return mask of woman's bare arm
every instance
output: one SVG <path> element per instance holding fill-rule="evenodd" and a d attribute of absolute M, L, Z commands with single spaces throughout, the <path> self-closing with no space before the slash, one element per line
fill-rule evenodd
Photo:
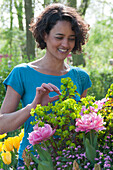
<path fill-rule="evenodd" d="M 86 91 L 85 89 L 81 96 L 81 98 L 86 97 L 87 92 L 87 88 Z"/>
<path fill-rule="evenodd" d="M 30 112 L 31 108 L 30 109 L 29 105 L 22 109 L 18 111 L 16 111 L 18 105 L 21 97 L 11 86 L 7 86 L 6 96 L 5 97 L 3 103 L 1 107 L 0 114 L 0 134 L 7 132 L 12 131 L 16 129 L 22 125 L 30 116 Z"/>
<path fill-rule="evenodd" d="M 31 108 L 35 108 L 37 104 L 46 105 L 49 103 L 47 102 L 51 102 L 58 99 L 58 96 L 61 94 L 58 88 L 52 84 L 48 83 L 48 84 L 43 83 L 41 87 L 37 87 L 36 90 L 36 95 L 32 103 L 27 105 L 27 106 L 20 110 L 16 111 L 18 105 L 21 97 L 11 86 L 7 86 L 7 90 L 6 95 L 1 108 L 0 113 L 0 134 L 15 130 L 16 129 L 22 125 L 30 116 L 30 114 Z M 53 91 L 54 91 L 59 95 L 57 95 L 53 97 L 49 97 L 49 93 Z"/>

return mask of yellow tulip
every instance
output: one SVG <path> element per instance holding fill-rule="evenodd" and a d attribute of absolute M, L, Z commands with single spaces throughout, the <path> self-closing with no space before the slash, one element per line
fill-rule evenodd
<path fill-rule="evenodd" d="M 24 135 L 24 129 L 22 129 L 19 135 L 20 139 L 20 141 L 21 141 Z"/>
<path fill-rule="evenodd" d="M 8 165 L 11 163 L 11 153 L 9 151 L 5 151 L 7 152 L 4 152 L 1 154 L 3 162 Z"/>
<path fill-rule="evenodd" d="M 0 135 L 0 139 L 1 139 L 7 136 L 7 134 L 5 132 L 4 134 Z"/>
<path fill-rule="evenodd" d="M 13 137 L 13 145 L 17 150 L 18 151 L 20 144 L 20 138 L 18 136 L 14 136 L 16 137 Z"/>
<path fill-rule="evenodd" d="M 8 137 L 4 142 L 5 147 L 4 145 L 4 147 L 5 149 L 3 150 L 8 151 L 13 151 L 14 147 L 13 149 L 13 137 Z"/>
<path fill-rule="evenodd" d="M 5 145 L 3 144 L 2 148 L 2 152 L 7 151 L 7 149 Z"/>
<path fill-rule="evenodd" d="M 0 153 L 2 150 L 3 144 L 4 143 L 0 142 Z"/>

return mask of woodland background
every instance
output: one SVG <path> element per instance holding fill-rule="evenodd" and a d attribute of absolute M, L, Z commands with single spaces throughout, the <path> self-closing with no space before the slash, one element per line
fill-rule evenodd
<path fill-rule="evenodd" d="M 81 54 L 75 55 L 72 54 L 72 58 L 69 63 L 75 66 L 78 66 L 86 70 L 90 76 L 92 83 L 92 87 L 88 91 L 88 95 L 95 96 L 96 100 L 101 99 L 106 96 L 105 95 L 112 82 L 113 84 L 113 65 L 111 60 L 113 60 L 113 0 L 7 0 L 1 0 L 0 3 L 0 107 L 5 95 L 5 89 L 3 85 L 3 81 L 7 76 L 14 66 L 20 63 L 24 62 L 28 62 L 34 60 L 43 56 L 46 50 L 41 50 L 36 48 L 36 45 L 31 33 L 29 30 L 29 24 L 32 18 L 36 18 L 36 17 L 43 9 L 45 7 L 49 4 L 56 2 L 60 2 L 64 4 L 67 4 L 77 9 L 77 10 L 91 27 L 89 33 L 89 40 L 83 49 L 83 51 Z M 18 106 L 21 107 L 21 104 Z"/>

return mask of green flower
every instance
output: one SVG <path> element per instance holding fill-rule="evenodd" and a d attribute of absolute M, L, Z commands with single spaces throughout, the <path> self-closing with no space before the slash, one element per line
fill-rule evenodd
<path fill-rule="evenodd" d="M 74 127 L 76 126 L 72 125 L 70 126 L 69 127 L 69 131 L 74 130 L 76 128 Z"/>
<path fill-rule="evenodd" d="M 35 112 L 34 108 L 32 108 L 30 114 L 32 115 L 30 116 L 34 116 Z"/>

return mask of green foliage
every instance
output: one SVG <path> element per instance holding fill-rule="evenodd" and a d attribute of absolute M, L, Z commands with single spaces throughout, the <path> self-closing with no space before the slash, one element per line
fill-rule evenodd
<path fill-rule="evenodd" d="M 113 136 L 109 137 L 109 135 L 112 134 L 112 130 L 111 132 L 112 126 L 112 120 L 113 114 L 112 109 L 113 111 L 112 102 L 112 98 L 110 98 L 107 101 L 103 99 L 101 102 L 95 103 L 95 97 L 89 96 L 85 97 L 87 98 L 82 98 L 80 102 L 76 103 L 76 102 L 73 98 L 76 93 L 76 86 L 73 85 L 73 83 L 70 78 L 64 78 L 66 79 L 62 79 L 62 86 L 61 84 L 62 93 L 58 101 L 55 102 L 55 105 L 49 103 L 48 106 L 41 106 L 39 103 L 36 108 L 31 110 L 31 114 L 33 117 L 36 112 L 37 116 L 35 116 L 36 119 L 37 120 L 31 123 L 34 125 L 38 123 L 38 126 L 44 126 L 45 122 L 51 125 L 53 129 L 56 129 L 55 135 L 45 142 L 45 143 L 55 162 L 55 158 L 58 157 L 58 159 L 59 165 L 53 164 L 60 168 L 61 167 L 65 166 L 66 162 L 73 162 L 75 159 L 79 165 L 82 170 L 84 166 L 84 165 L 88 163 L 87 161 L 89 161 L 90 162 L 90 166 L 88 167 L 92 168 L 98 163 L 95 159 L 96 157 L 98 161 L 100 156 L 97 151 L 102 149 L 103 154 L 106 150 L 102 148 L 104 148 L 107 135 L 110 139 Z M 76 124 L 76 118 L 79 118 L 83 107 L 87 108 L 83 112 L 82 114 L 88 114 L 93 112 L 93 111 L 98 113 L 96 114 L 101 114 L 104 119 L 106 123 L 106 131 L 104 132 L 99 132 L 99 136 L 98 133 L 94 131 L 96 130 L 91 130 L 90 132 L 84 133 L 79 134 L 75 131 L 76 127 L 75 122 Z M 74 148 L 78 147 L 76 146 L 80 144 L 82 148 L 80 153 L 85 152 L 87 159 L 83 160 L 77 160 Z M 111 97 L 113 92 L 113 85 L 111 85 L 106 96 L 107 96 Z M 73 155 L 73 158 L 66 156 L 68 152 L 72 155 Z M 104 156 L 102 160 L 103 162 L 100 166 L 104 167 Z M 109 148 L 111 149 L 113 144 L 109 144 Z M 43 143 L 40 145 L 44 147 Z M 70 168 L 71 165 L 67 167 Z M 71 91 L 68 90 L 71 88 Z M 83 136 L 83 140 L 82 142 L 82 138 Z M 103 139 L 102 141 L 100 140 Z M 84 143 L 84 148 L 83 146 Z M 108 154 L 109 156 L 109 151 Z"/>
<path fill-rule="evenodd" d="M 92 146 L 94 145 L 91 145 L 88 138 L 86 138 L 85 141 L 86 151 L 86 155 L 88 159 L 89 160 L 94 163 L 95 161 L 94 160 L 96 156 L 96 149 Z"/>
<path fill-rule="evenodd" d="M 112 157 L 111 154 L 113 146 L 112 139 L 113 135 L 111 130 L 113 130 L 112 126 L 113 108 L 113 100 L 112 96 L 113 92 L 113 83 L 108 90 L 106 97 L 110 97 L 106 100 L 105 99 L 100 101 L 97 105 L 99 110 L 98 110 L 97 114 L 101 114 L 104 119 L 106 123 L 106 132 L 99 132 L 99 135 L 92 130 L 88 133 L 84 133 L 84 138 L 82 143 L 83 132 L 79 133 L 75 132 L 75 120 L 80 116 L 79 114 L 83 106 L 85 106 L 87 111 L 82 114 L 87 114 L 93 112 L 96 107 L 95 101 L 95 97 L 89 96 L 82 98 L 80 102 L 76 103 L 74 99 L 72 99 L 76 93 L 76 88 L 70 78 L 65 78 L 67 79 L 62 79 L 62 93 L 60 99 L 56 101 L 54 106 L 50 103 L 46 106 L 42 106 L 38 104 L 35 110 L 33 109 L 31 110 L 31 114 L 33 117 L 36 112 L 38 118 L 35 118 L 39 120 L 33 122 L 33 124 L 39 123 L 38 126 L 44 126 L 44 123 L 49 123 L 56 131 L 53 137 L 43 142 L 38 145 L 34 145 L 34 150 L 32 151 L 26 150 L 28 147 L 25 149 L 24 160 L 26 163 L 25 168 L 26 170 L 31 169 L 35 166 L 35 168 L 41 169 L 50 169 L 53 167 L 51 158 L 48 154 L 48 149 L 53 159 L 53 163 L 56 169 L 67 166 L 65 170 L 72 170 L 72 163 L 76 160 L 78 165 L 80 169 L 84 169 L 87 164 L 89 169 L 93 168 L 95 163 L 95 169 L 100 167 L 104 169 L 104 165 L 106 165 L 106 159 L 108 156 L 110 161 Z M 35 150 L 39 153 L 38 157 L 32 154 Z M 110 169 L 113 168 L 112 164 L 109 160 Z M 97 167 L 96 165 L 100 163 L 98 162 L 101 161 L 101 165 Z M 75 90 L 69 91 L 70 88 Z M 90 106 L 92 106 L 93 110 L 90 109 Z M 97 140 L 97 134 L 98 136 L 98 143 Z M 46 151 L 42 150 L 46 148 Z M 87 156 L 81 156 L 85 154 Z M 83 147 L 83 143 L 84 145 L 86 147 Z M 67 92 L 68 98 L 66 95 Z M 45 146 L 46 143 L 47 149 Z M 5 165 L 8 167 L 10 166 Z M 68 161 L 68 166 L 67 164 Z"/>
<path fill-rule="evenodd" d="M 109 65 L 109 70 L 107 66 L 105 68 L 104 65 L 101 69 L 95 68 L 97 67 L 93 68 L 84 68 L 88 73 L 90 77 L 92 84 L 92 85 L 88 90 L 88 91 L 87 95 L 94 96 L 95 96 L 96 101 L 97 100 L 101 100 L 100 99 L 104 98 L 107 92 L 107 91 L 112 83 L 113 83 L 113 66 L 110 67 Z"/>
<path fill-rule="evenodd" d="M 99 113 L 101 114 L 104 119 L 104 120 L 106 123 L 105 128 L 106 126 L 107 131 L 106 129 L 106 135 L 113 134 L 113 82 L 107 92 L 106 96 L 107 100 L 107 103 L 106 101 Z M 105 137 L 105 134 L 104 135 Z"/>
<path fill-rule="evenodd" d="M 0 63 L 0 69 L 1 67 L 0 72 L 0 107 L 1 107 L 5 94 L 5 88 L 3 84 L 3 82 L 9 74 L 14 66 L 18 63 L 17 62 L 16 63 L 12 57 L 11 64 L 10 66 L 12 67 L 8 67 L 8 65 L 9 57 L 6 58 L 2 59 L 2 61 Z"/>
<path fill-rule="evenodd" d="M 113 82 L 107 92 L 106 97 L 106 98 L 110 97 L 108 98 L 113 98 Z"/>
<path fill-rule="evenodd" d="M 3 55 L 5 54 L 12 55 L 18 58 L 17 56 L 23 55 L 24 54 L 25 56 L 25 34 L 24 32 L 19 30 L 15 27 L 14 29 L 13 27 L 13 30 L 8 29 L 10 28 L 2 29 L 0 32 L 0 41 L 2 41 L 2 44 L 0 49 L 0 53 Z"/>
<path fill-rule="evenodd" d="M 31 170 L 32 168 L 33 170 L 34 166 L 37 168 L 39 169 L 37 170 L 46 170 L 44 169 L 49 170 L 53 170 L 53 164 L 51 156 L 47 151 L 40 147 L 40 145 L 34 145 L 33 148 L 34 146 L 34 151 L 37 151 L 40 156 L 39 160 L 38 158 L 37 160 L 36 156 L 35 156 L 30 152 L 32 151 L 29 151 L 26 147 L 26 156 L 25 154 L 24 159 L 26 163 L 25 167 L 27 168 L 25 169 L 29 169 L 31 167 Z M 28 162 L 29 159 L 25 159 L 28 157 L 31 158 L 35 163 L 37 165 L 34 165 L 33 164 L 33 168 L 30 166 L 29 160 Z"/>
<path fill-rule="evenodd" d="M 113 19 L 110 17 L 109 16 L 106 20 L 102 20 L 97 22 L 91 29 L 90 31 L 89 40 L 84 49 L 84 58 L 86 62 L 86 67 L 84 68 L 89 74 L 92 82 L 92 86 L 88 91 L 88 95 L 95 96 L 96 100 L 98 100 L 104 98 L 107 92 L 107 90 L 113 82 L 113 66 L 109 64 L 109 59 L 113 58 L 113 46 L 112 48 L 113 41 L 113 37 L 112 39 L 113 33 Z"/>
<path fill-rule="evenodd" d="M 0 108 L 3 101 L 5 94 L 5 88 L 3 84 L 3 82 L 8 75 L 11 70 L 11 68 L 8 68 L 7 64 L 8 66 L 8 59 L 6 59 L 2 61 L 4 62 L 2 63 L 0 63 L 0 68 L 1 66 L 0 73 Z"/>
<path fill-rule="evenodd" d="M 60 151 L 62 141 L 67 144 L 63 145 L 65 146 L 69 146 L 72 143 L 77 143 L 73 140 L 75 140 L 75 138 L 71 139 L 71 134 L 75 133 L 76 136 L 76 132 L 74 131 L 75 127 L 75 119 L 78 117 L 80 117 L 79 113 L 81 110 L 81 103 L 79 106 L 73 98 L 75 98 L 75 94 L 78 95 L 78 94 L 76 91 L 76 87 L 73 83 L 71 79 L 68 77 L 69 78 L 62 79 L 62 81 L 63 85 L 61 85 L 62 93 L 63 94 L 59 96 L 59 100 L 55 102 L 55 105 L 49 103 L 47 106 L 41 106 L 40 104 L 38 105 L 37 106 L 35 110 L 33 108 L 31 111 L 31 115 L 33 116 L 35 112 L 37 115 L 37 117 L 34 117 L 38 120 L 31 123 L 34 125 L 38 122 L 39 122 L 40 126 L 41 126 L 45 125 L 43 124 L 44 122 L 51 124 L 51 125 L 53 128 L 57 127 L 56 132 L 56 136 L 60 136 L 61 140 L 58 140 L 57 143 L 57 147 Z M 43 123 L 39 121 L 42 120 L 42 116 L 43 118 Z"/>
<path fill-rule="evenodd" d="M 87 55 L 86 58 L 85 57 L 87 63 L 90 64 L 91 61 L 91 64 L 92 68 L 97 67 L 99 69 L 100 69 L 107 64 L 109 64 L 109 59 L 112 58 L 113 58 L 113 51 L 112 53 L 113 47 L 112 48 L 113 41 L 113 37 L 112 39 L 113 31 L 113 19 L 110 17 L 105 20 L 98 21 L 95 25 L 95 26 L 91 28 L 89 39 L 89 40 L 85 48 L 85 51 Z"/>

